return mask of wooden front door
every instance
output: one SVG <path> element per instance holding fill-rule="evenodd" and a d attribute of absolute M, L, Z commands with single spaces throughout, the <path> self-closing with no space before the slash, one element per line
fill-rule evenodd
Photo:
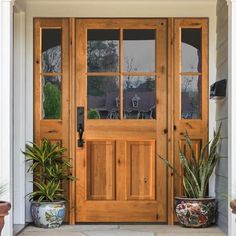
<path fill-rule="evenodd" d="M 76 147 L 76 170 L 78 178 L 76 185 L 76 222 L 165 222 L 167 205 L 167 187 L 166 168 L 156 154 L 167 156 L 167 86 L 166 45 L 166 19 L 111 19 L 107 20 L 101 19 L 77 19 L 76 24 L 76 107 L 84 108 L 84 131 L 83 136 L 84 142 L 83 147 Z M 81 119 L 79 111 L 76 120 Z M 77 132 L 77 141 L 79 136 Z"/>
<path fill-rule="evenodd" d="M 203 18 L 135 19 L 86 19 L 64 18 L 35 18 L 34 23 L 34 141 L 40 143 L 42 137 L 58 143 L 67 148 L 66 156 L 70 158 L 72 165 L 72 173 L 79 179 L 75 182 L 63 184 L 67 201 L 67 210 L 66 221 L 71 223 L 82 222 L 174 222 L 174 196 L 183 194 L 181 178 L 176 177 L 171 169 L 167 168 L 157 155 L 164 157 L 180 172 L 179 145 L 188 156 L 189 151 L 185 144 L 184 134 L 187 130 L 192 139 L 195 153 L 199 153 L 200 149 L 208 140 L 208 20 Z M 78 131 L 84 131 L 81 143 Z"/>

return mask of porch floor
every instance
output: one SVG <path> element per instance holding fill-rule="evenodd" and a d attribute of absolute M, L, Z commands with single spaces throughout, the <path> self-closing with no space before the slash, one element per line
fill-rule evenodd
<path fill-rule="evenodd" d="M 19 236 L 191 236 L 226 236 L 218 227 L 214 226 L 209 228 L 203 229 L 192 229 L 184 228 L 180 226 L 161 225 L 157 225 L 151 224 L 153 225 L 141 224 L 109 224 L 105 225 L 97 224 L 81 224 L 79 225 L 64 225 L 57 229 L 44 229 L 38 228 L 31 226 L 26 227 L 24 231 L 19 234 Z"/>

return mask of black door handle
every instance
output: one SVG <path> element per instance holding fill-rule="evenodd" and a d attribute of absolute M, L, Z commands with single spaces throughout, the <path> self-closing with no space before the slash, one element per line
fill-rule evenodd
<path fill-rule="evenodd" d="M 78 147 L 83 147 L 84 142 L 83 138 L 84 128 L 84 107 L 77 107 L 77 131 L 79 134 Z"/>
<path fill-rule="evenodd" d="M 83 147 L 84 142 L 83 137 L 84 129 L 81 123 L 80 123 L 78 128 L 79 138 L 78 143 L 78 147 Z"/>

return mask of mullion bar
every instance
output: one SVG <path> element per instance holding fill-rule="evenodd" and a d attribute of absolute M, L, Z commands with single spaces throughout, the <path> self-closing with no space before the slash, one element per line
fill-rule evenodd
<path fill-rule="evenodd" d="M 50 72 L 52 73 L 43 72 L 39 74 L 42 76 L 62 76 L 63 73 L 59 72 L 59 73 Z"/>
<path fill-rule="evenodd" d="M 86 72 L 87 76 L 118 76 L 121 74 L 118 72 L 87 72 L 87 74 Z"/>
<path fill-rule="evenodd" d="M 123 109 L 124 105 L 123 107 L 123 72 L 122 74 L 123 70 L 123 29 L 120 29 L 120 42 L 119 55 L 120 53 L 119 62 L 120 79 L 119 82 L 120 80 L 120 100 L 119 98 L 120 102 L 120 120 L 123 120 L 124 116 L 123 118 L 123 111 L 124 113 Z"/>
<path fill-rule="evenodd" d="M 180 72 L 180 75 L 183 76 L 198 76 L 202 75 L 202 72 Z"/>

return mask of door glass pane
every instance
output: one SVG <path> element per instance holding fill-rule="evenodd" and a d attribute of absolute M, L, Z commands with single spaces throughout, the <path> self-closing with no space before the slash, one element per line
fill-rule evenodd
<path fill-rule="evenodd" d="M 61 90 L 61 76 L 43 76 L 42 81 L 42 115 L 43 119 L 60 119 L 61 117 L 61 100 L 62 95 Z"/>
<path fill-rule="evenodd" d="M 115 72 L 119 70 L 119 30 L 106 30 L 100 29 L 98 30 L 88 30 L 87 37 L 88 35 L 87 50 L 87 60 L 88 72 Z"/>
<path fill-rule="evenodd" d="M 182 119 L 200 119 L 201 117 L 201 76 L 182 76 L 181 88 L 182 86 L 181 92 L 182 96 L 181 101 L 181 107 L 182 107 L 181 111 L 181 115 Z"/>
<path fill-rule="evenodd" d="M 201 29 L 197 28 L 198 29 L 187 28 L 183 28 L 182 31 L 182 72 L 201 72 L 201 51 L 202 43 L 201 41 L 202 35 Z"/>
<path fill-rule="evenodd" d="M 60 29 L 42 29 L 42 72 L 46 73 L 61 72 L 61 50 L 62 34 L 62 30 Z"/>
<path fill-rule="evenodd" d="M 120 105 L 119 96 L 119 77 L 115 76 L 111 77 L 101 76 L 89 76 L 87 82 L 87 87 L 88 119 L 119 119 L 119 109 Z"/>
<path fill-rule="evenodd" d="M 124 85 L 123 83 L 124 91 L 124 99 L 123 103 L 124 109 L 124 119 L 155 119 L 156 117 L 156 86 L 155 77 L 153 76 L 125 76 L 124 79 Z"/>
<path fill-rule="evenodd" d="M 123 64 L 124 72 L 155 72 L 155 30 L 124 30 L 123 35 L 123 55 L 124 53 Z"/>

